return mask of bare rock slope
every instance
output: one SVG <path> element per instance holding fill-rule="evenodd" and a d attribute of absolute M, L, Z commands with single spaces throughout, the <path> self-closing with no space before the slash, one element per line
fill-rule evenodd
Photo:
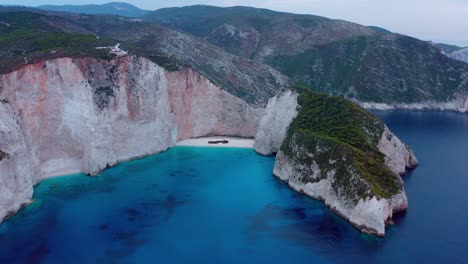
<path fill-rule="evenodd" d="M 461 61 L 466 62 L 468 63 L 468 48 L 464 48 L 457 51 L 455 51 L 449 54 L 448 56 L 454 59 L 456 59 Z"/>

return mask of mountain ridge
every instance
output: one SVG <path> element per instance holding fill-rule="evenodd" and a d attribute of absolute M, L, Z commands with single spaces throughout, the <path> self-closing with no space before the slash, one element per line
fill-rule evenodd
<path fill-rule="evenodd" d="M 358 102 L 365 102 L 374 104 L 384 104 L 389 107 L 396 107 L 399 102 L 415 108 L 417 103 L 424 108 L 433 108 L 435 103 L 447 103 L 466 100 L 468 93 L 468 66 L 441 54 L 441 50 L 428 42 L 375 27 L 369 27 L 341 20 L 336 20 L 310 15 L 301 15 L 261 10 L 259 14 L 252 15 L 238 12 L 236 8 L 227 8 L 196 6 L 197 7 L 170 8 L 154 11 L 142 17 L 146 21 L 159 23 L 194 35 L 238 56 L 268 64 L 290 78 L 293 82 L 300 81 L 315 90 L 348 98 Z M 467 105 L 463 102 L 454 108 L 463 111 L 468 111 Z M 249 9 L 252 14 L 255 9 Z"/>
<path fill-rule="evenodd" d="M 150 12 L 149 10 L 144 10 L 139 8 L 134 5 L 124 2 L 111 2 L 104 4 L 99 4 L 77 5 L 43 5 L 36 7 L 39 9 L 54 11 L 68 12 L 88 14 L 104 14 L 117 15 L 129 17 L 139 17 L 144 15 Z"/>

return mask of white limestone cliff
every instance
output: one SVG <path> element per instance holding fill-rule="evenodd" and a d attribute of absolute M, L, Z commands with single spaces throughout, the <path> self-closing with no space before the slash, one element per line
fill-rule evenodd
<path fill-rule="evenodd" d="M 30 163 L 31 157 L 30 152 L 27 150 L 28 146 L 18 122 L 17 116 L 7 100 L 0 101 L 0 220 L 10 215 L 18 210 L 24 205 L 30 203 L 33 191 L 33 185 L 39 181 L 38 177 L 34 174 Z"/>
<path fill-rule="evenodd" d="M 87 58 L 79 59 L 61 58 L 24 66 L 18 70 L 0 76 L 0 98 L 4 103 L 0 105 L 0 130 L 1 136 L 0 149 L 9 155 L 0 162 L 0 221 L 7 215 L 19 209 L 20 205 L 30 201 L 34 184 L 44 177 L 72 172 L 82 172 L 96 176 L 104 168 L 120 162 L 160 152 L 174 146 L 178 141 L 188 138 L 215 135 L 254 137 L 264 110 L 250 105 L 212 84 L 209 80 L 190 69 L 170 72 L 143 57 L 125 56 L 110 61 Z"/>
<path fill-rule="evenodd" d="M 260 123 L 254 145 L 255 152 L 265 155 L 270 155 L 277 153 L 286 135 L 288 127 L 297 115 L 297 109 L 298 105 L 297 101 L 298 95 L 297 93 L 289 89 L 270 99 L 266 108 L 266 112 Z"/>
<path fill-rule="evenodd" d="M 418 161 L 412 151 L 408 146 L 401 142 L 401 140 L 392 133 L 386 125 L 380 141 L 379 140 L 378 148 L 385 156 L 385 163 L 390 169 L 396 173 L 401 175 L 407 172 L 408 169 L 412 169 L 418 165 Z"/>
<path fill-rule="evenodd" d="M 291 188 L 312 198 L 321 200 L 333 211 L 347 220 L 360 230 L 367 233 L 381 236 L 385 236 L 385 227 L 392 219 L 394 213 L 406 210 L 408 206 L 407 198 L 403 188 L 396 194 L 387 199 L 385 198 L 369 197 L 363 198 L 351 193 L 351 197 L 341 194 L 341 189 L 333 185 L 336 180 L 337 174 L 337 169 L 326 172 L 320 170 L 320 167 L 315 161 L 309 166 L 297 162 L 297 159 L 290 158 L 280 150 L 277 155 L 274 170 L 274 175 L 287 183 Z M 302 153 L 306 150 L 300 146 L 294 145 L 294 153 L 305 154 L 313 158 L 315 156 L 328 150 L 326 146 L 317 146 L 315 153 Z M 345 168 L 351 175 L 349 181 L 361 184 L 366 184 L 351 165 Z M 332 163 L 337 162 L 345 163 L 347 157 L 343 157 L 338 161 L 331 161 Z M 304 178 L 310 179 L 310 181 L 304 182 Z M 356 204 L 355 199 L 358 200 Z"/>

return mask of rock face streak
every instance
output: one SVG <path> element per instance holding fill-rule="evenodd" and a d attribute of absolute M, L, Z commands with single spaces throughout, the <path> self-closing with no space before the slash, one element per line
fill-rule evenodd
<path fill-rule="evenodd" d="M 292 103 L 297 100 L 298 94 L 294 92 L 285 92 L 271 99 L 267 108 L 267 112 L 261 122 L 255 144 L 256 151 L 263 154 L 270 154 L 278 151 L 273 174 L 285 182 L 292 188 L 313 198 L 323 200 L 327 206 L 347 220 L 362 231 L 383 236 L 386 224 L 391 221 L 393 213 L 406 210 L 409 204 L 403 187 L 400 192 L 387 199 L 374 197 L 361 199 L 356 203 L 338 193 L 336 187 L 333 186 L 336 170 L 329 171 L 325 177 L 319 177 L 322 173 L 318 162 L 313 162 L 310 167 L 299 162 L 295 159 L 289 157 L 279 149 L 286 136 L 286 130 L 289 125 L 274 119 L 282 115 L 282 120 L 288 120 L 292 122 L 297 113 L 297 103 Z M 408 169 L 413 168 L 417 165 L 417 161 L 411 150 L 396 137 L 386 126 L 377 149 L 385 155 L 385 163 L 392 171 L 400 175 L 405 173 Z M 308 150 L 293 140 L 293 152 L 297 156 L 306 155 L 310 157 L 316 157 L 323 153 L 327 152 L 328 145 L 317 145 L 314 153 L 309 153 Z M 314 182 L 303 182 L 306 177 L 318 180 Z M 359 182 L 359 175 L 355 174 L 354 180 Z M 352 172 L 356 169 L 349 166 L 348 171 Z M 329 161 L 332 166 L 337 161 Z M 273 133 L 273 131 L 283 131 L 280 133 Z"/>
<path fill-rule="evenodd" d="M 174 146 L 178 141 L 188 138 L 215 135 L 254 137 L 265 109 L 254 107 L 213 85 L 208 79 L 189 69 L 173 72 L 169 72 L 145 58 L 130 56 L 107 61 L 88 58 L 80 59 L 62 58 L 29 65 L 11 73 L 0 76 L 0 221 L 6 216 L 17 211 L 22 205 L 30 202 L 34 184 L 44 177 L 82 171 L 95 176 L 103 169 L 119 162 L 160 152 Z"/>

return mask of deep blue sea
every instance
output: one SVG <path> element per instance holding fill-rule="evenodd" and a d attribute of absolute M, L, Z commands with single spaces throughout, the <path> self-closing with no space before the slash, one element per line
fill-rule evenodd
<path fill-rule="evenodd" d="M 135 161 L 128 162 L 107 170 L 97 178 L 78 175 L 46 180 L 36 187 L 35 202 L 0 226 L 0 263 L 246 263 L 468 263 L 468 115 L 438 112 L 398 112 L 377 112 L 396 134 L 412 147 L 422 165 L 405 177 L 406 187 L 410 207 L 407 213 L 399 216 L 384 238 L 363 235 L 346 222 L 329 211 L 323 204 L 296 193 L 272 176 L 274 158 L 261 156 L 248 149 L 224 149 L 177 147 L 161 154 Z"/>

